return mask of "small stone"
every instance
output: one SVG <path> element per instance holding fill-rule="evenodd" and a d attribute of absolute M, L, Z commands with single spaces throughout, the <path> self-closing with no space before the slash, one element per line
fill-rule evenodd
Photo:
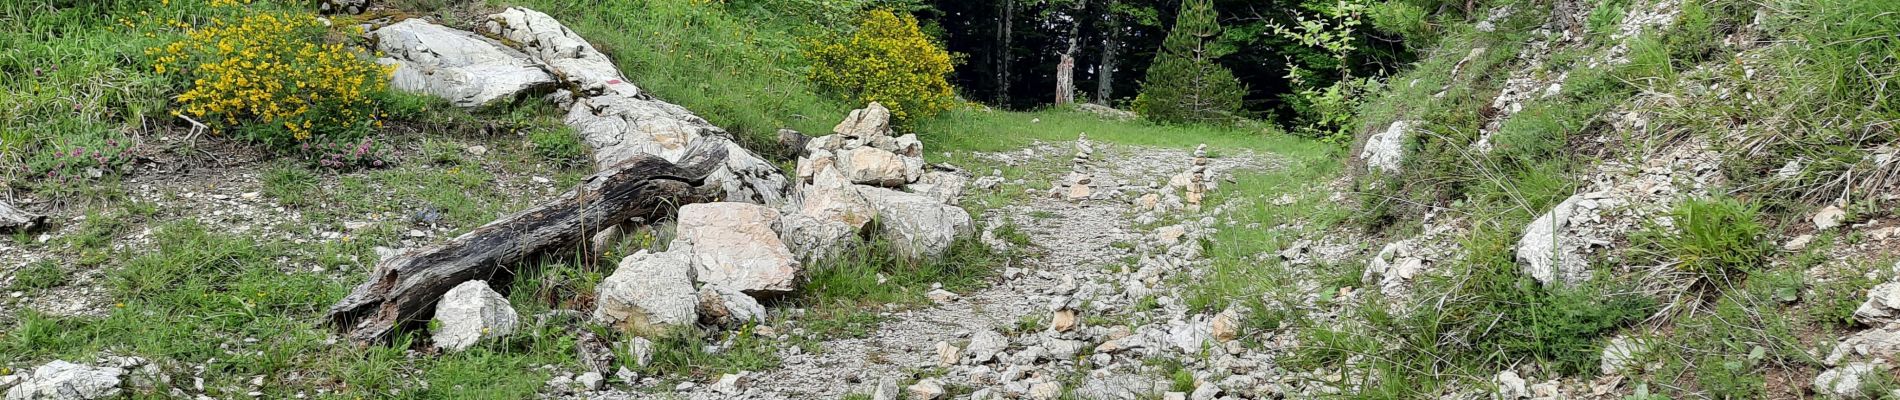
<path fill-rule="evenodd" d="M 957 364 L 961 354 L 961 349 L 944 341 L 938 341 L 935 346 L 939 361 L 939 366 L 949 366 Z"/>
<path fill-rule="evenodd" d="M 941 289 L 934 289 L 926 293 L 926 297 L 937 304 L 946 304 L 954 300 L 959 297 L 957 294 Z"/>
<path fill-rule="evenodd" d="M 1820 211 L 1811 218 L 1811 221 L 1819 232 L 1831 229 L 1840 225 L 1845 216 L 1845 211 L 1837 206 L 1830 205 Z"/>
<path fill-rule="evenodd" d="M 899 393 L 897 382 L 893 377 L 885 376 L 887 377 L 880 378 L 872 395 L 872 400 L 897 400 Z"/>
<path fill-rule="evenodd" d="M 634 358 L 636 366 L 645 367 L 650 364 L 652 356 L 652 349 L 653 343 L 649 340 L 643 337 L 635 337 L 631 340 L 629 351 Z"/>
<path fill-rule="evenodd" d="M 1235 339 L 1238 335 L 1238 317 L 1237 312 L 1232 309 L 1228 309 L 1214 316 L 1210 322 L 1210 332 L 1214 337 L 1218 341 L 1224 342 Z"/>
<path fill-rule="evenodd" d="M 551 179 L 545 177 L 535 176 L 530 179 L 533 183 L 542 184 L 547 184 L 552 182 Z"/>
<path fill-rule="evenodd" d="M 434 317 L 439 328 L 432 334 L 435 346 L 452 352 L 464 350 L 483 340 L 499 338 L 511 334 L 519 324 L 519 317 L 506 298 L 491 289 L 484 280 L 471 280 L 458 285 L 448 291 L 437 304 Z"/>
<path fill-rule="evenodd" d="M 921 380 L 907 388 L 910 399 L 919 400 L 933 400 L 942 396 L 946 391 L 936 378 L 927 378 Z"/>
<path fill-rule="evenodd" d="M 479 145 L 473 145 L 475 146 L 470 146 L 465 149 L 469 154 L 477 156 L 482 156 L 486 154 L 489 150 L 485 146 Z"/>
<path fill-rule="evenodd" d="M 1029 398 L 1037 400 L 1052 400 L 1061 397 L 1062 393 L 1062 387 L 1060 383 L 1051 381 L 1031 385 L 1029 392 Z"/>
<path fill-rule="evenodd" d="M 1507 370 L 1499 373 L 1494 380 L 1497 386 L 1498 399 L 1507 400 L 1521 399 L 1530 397 L 1530 393 L 1526 386 L 1526 381 L 1519 377 L 1514 371 Z"/>
<path fill-rule="evenodd" d="M 1052 316 L 1051 328 L 1058 332 L 1066 332 L 1075 328 L 1077 324 L 1077 312 L 1072 309 L 1062 309 L 1054 312 Z"/>
<path fill-rule="evenodd" d="M 711 386 L 711 390 L 718 393 L 730 395 L 734 395 L 742 393 L 742 383 L 743 373 L 739 374 L 723 374 L 718 381 Z"/>
<path fill-rule="evenodd" d="M 1800 251 L 1806 249 L 1815 237 L 1811 234 L 1803 234 L 1792 239 L 1783 245 L 1783 248 L 1788 251 Z"/>
<path fill-rule="evenodd" d="M 605 380 L 604 376 L 602 374 L 595 372 L 589 372 L 581 374 L 576 380 L 579 383 L 589 391 L 595 391 L 600 390 Z"/>

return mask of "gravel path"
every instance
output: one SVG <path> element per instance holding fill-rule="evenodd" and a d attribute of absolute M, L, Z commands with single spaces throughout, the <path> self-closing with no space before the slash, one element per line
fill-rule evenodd
<path fill-rule="evenodd" d="M 1068 299 L 1080 281 L 1105 281 L 1137 251 L 1127 245 L 1145 240 L 1150 234 L 1136 230 L 1134 194 L 1108 199 L 1072 202 L 1041 195 L 1032 196 L 1028 201 L 991 210 L 984 218 L 986 229 L 1006 220 L 1018 226 L 1036 248 L 1029 257 L 1007 268 L 993 285 L 929 307 L 884 313 L 884 320 L 869 337 L 834 339 L 822 343 L 820 353 L 804 353 L 789 345 L 779 352 L 784 362 L 778 369 L 750 374 L 743 397 L 833 399 L 856 393 L 871 393 L 882 378 L 905 383 L 914 371 L 939 367 L 936 343 L 963 344 L 979 331 L 1004 331 L 1026 316 L 1048 316 L 1052 302 Z M 1147 191 L 1150 184 L 1165 186 L 1167 178 L 1187 169 L 1191 155 L 1185 150 L 1110 146 L 1098 151 L 1097 164 L 1112 167 L 1096 175 L 1109 186 L 1119 184 L 1129 192 Z M 1057 163 L 1056 175 L 1033 178 L 1060 183 L 1068 169 L 1070 143 L 1044 144 L 1018 151 L 982 155 L 1011 165 Z M 1213 171 L 1272 165 L 1249 151 L 1216 160 Z M 707 390 L 695 390 L 686 394 L 693 399 L 719 399 L 736 397 Z M 994 190 L 1027 190 L 1029 180 L 1004 183 Z M 953 381 L 958 386 L 984 386 L 985 382 Z"/>

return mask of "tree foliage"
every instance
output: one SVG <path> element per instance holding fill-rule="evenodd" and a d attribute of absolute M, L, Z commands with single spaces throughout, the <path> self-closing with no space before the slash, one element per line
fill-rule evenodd
<path fill-rule="evenodd" d="M 915 18 L 886 10 L 876 10 L 863 14 L 853 34 L 827 43 L 813 44 L 806 53 L 812 62 L 811 77 L 814 81 L 849 97 L 852 102 L 860 104 L 878 101 L 890 109 L 895 120 L 902 123 L 931 116 L 948 109 L 954 104 L 954 97 L 946 77 L 953 70 L 950 55 L 928 38 L 920 29 Z"/>
<path fill-rule="evenodd" d="M 1152 120 L 1164 122 L 1211 122 L 1232 119 L 1241 108 L 1246 89 L 1230 71 L 1215 61 L 1223 52 L 1214 44 L 1222 32 L 1210 0 L 1188 0 L 1183 2 L 1175 26 L 1163 43 L 1162 49 L 1149 69 L 1135 104 L 1139 113 Z"/>

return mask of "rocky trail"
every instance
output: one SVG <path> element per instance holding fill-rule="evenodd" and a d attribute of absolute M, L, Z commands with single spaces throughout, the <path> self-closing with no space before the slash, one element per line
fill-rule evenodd
<path fill-rule="evenodd" d="M 1212 339 L 1217 327 L 1205 316 L 1191 318 L 1173 293 L 1179 288 L 1159 277 L 1187 272 L 1198 265 L 1198 242 L 1186 236 L 1205 234 L 1194 222 L 1147 229 L 1160 214 L 1193 215 L 1182 208 L 1169 183 L 1147 181 L 1186 173 L 1194 156 L 1183 150 L 1120 146 L 1107 152 L 1102 170 L 1090 170 L 1092 197 L 1072 200 L 1063 176 L 1040 176 L 1004 182 L 979 190 L 1024 191 L 1026 200 L 987 211 L 983 239 L 992 246 L 1006 246 L 991 230 L 1013 223 L 1034 244 L 1025 257 L 1004 268 L 991 285 L 969 293 L 931 292 L 933 305 L 918 309 L 883 312 L 884 319 L 868 337 L 826 339 L 811 354 L 796 346 L 780 347 L 781 367 L 752 373 L 706 387 L 683 388 L 689 398 L 838 398 L 854 394 L 870 394 L 875 399 L 910 398 L 1054 398 L 1073 390 L 1088 398 L 1156 397 L 1167 390 L 1166 378 L 1147 370 L 1143 355 L 1173 347 L 1168 357 L 1196 358 L 1200 340 Z M 1040 143 L 1020 151 L 979 154 L 981 158 L 1012 164 L 1056 164 L 1066 145 Z M 1270 168 L 1270 158 L 1248 152 L 1215 160 L 1209 171 Z M 1163 306 L 1154 310 L 1139 310 L 1133 305 L 1151 292 Z M 1047 192 L 1026 186 L 1039 179 L 1057 182 Z M 1082 321 L 1145 320 L 1149 324 L 1091 324 Z M 1063 389 L 1079 379 L 1084 387 Z"/>

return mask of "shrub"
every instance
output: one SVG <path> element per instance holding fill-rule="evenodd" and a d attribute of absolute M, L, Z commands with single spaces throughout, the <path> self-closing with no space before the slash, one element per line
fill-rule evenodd
<path fill-rule="evenodd" d="M 806 55 L 812 62 L 811 79 L 828 88 L 842 92 L 856 103 L 879 102 L 890 109 L 895 120 L 901 124 L 935 115 L 952 107 L 954 97 L 946 77 L 952 70 L 951 58 L 948 53 L 927 38 L 920 29 L 915 18 L 908 15 L 900 15 L 888 10 L 869 11 L 860 19 L 854 32 L 846 38 L 809 46 Z"/>
<path fill-rule="evenodd" d="M 378 98 L 384 94 L 391 71 L 336 43 L 321 43 L 326 27 L 311 14 L 262 12 L 245 15 L 232 24 L 215 18 L 209 26 L 185 28 L 185 36 L 166 45 L 146 50 L 154 58 L 153 71 L 162 74 L 173 74 L 189 82 L 189 88 L 175 98 L 178 109 L 219 131 L 237 127 L 250 139 L 280 147 L 321 137 L 335 143 L 357 138 L 381 123 L 377 118 Z"/>

